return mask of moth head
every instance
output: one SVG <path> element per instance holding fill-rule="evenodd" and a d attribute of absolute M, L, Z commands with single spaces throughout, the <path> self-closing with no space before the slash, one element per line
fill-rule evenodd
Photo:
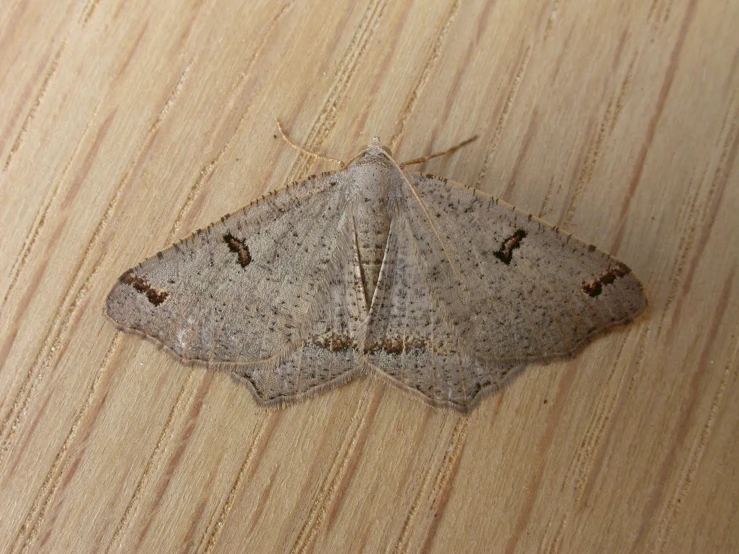
<path fill-rule="evenodd" d="M 390 148 L 382 144 L 379 137 L 372 137 L 371 141 L 365 150 L 365 153 L 368 153 L 376 155 L 382 153 L 384 153 L 388 157 L 392 158 L 392 152 Z"/>
<path fill-rule="evenodd" d="M 369 150 L 378 148 L 385 152 L 388 156 L 392 157 L 392 152 L 390 148 L 382 144 L 379 137 L 373 137 L 367 149 Z"/>

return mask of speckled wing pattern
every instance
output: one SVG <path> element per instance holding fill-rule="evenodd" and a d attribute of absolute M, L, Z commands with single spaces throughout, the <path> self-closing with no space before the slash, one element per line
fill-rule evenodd
<path fill-rule="evenodd" d="M 473 407 L 486 391 L 496 391 L 514 374 L 528 364 L 571 357 L 590 341 L 611 328 L 632 321 L 647 305 L 641 284 L 623 263 L 538 219 L 471 188 L 430 175 L 406 174 L 412 189 L 406 189 L 406 209 L 395 218 L 381 279 L 371 313 L 373 333 L 366 349 L 370 362 L 407 388 L 418 392 L 433 404 L 446 405 L 465 411 Z"/>
<path fill-rule="evenodd" d="M 345 211 L 345 190 L 331 174 L 324 174 L 260 199 L 238 213 L 229 215 L 124 273 L 107 298 L 106 312 L 121 329 L 139 333 L 161 345 L 187 363 L 201 364 L 226 369 L 250 385 L 257 398 L 267 404 L 279 404 L 349 379 L 358 368 L 354 349 L 325 347 L 328 328 L 337 336 L 347 336 L 353 322 L 361 317 L 353 285 L 350 229 Z"/>
<path fill-rule="evenodd" d="M 106 312 L 121 329 L 140 333 L 168 349 L 183 361 L 225 369 L 249 386 L 260 403 L 273 406 L 297 401 L 367 373 L 378 373 L 436 405 L 468 411 L 485 393 L 499 389 L 509 377 L 531 362 L 541 363 L 573 355 L 595 337 L 636 317 L 647 306 L 641 284 L 623 263 L 541 221 L 470 188 L 436 177 L 407 173 L 393 161 L 387 150 L 374 141 L 353 165 L 341 171 L 319 175 L 265 197 L 154 256 L 123 274 L 107 299 Z"/>

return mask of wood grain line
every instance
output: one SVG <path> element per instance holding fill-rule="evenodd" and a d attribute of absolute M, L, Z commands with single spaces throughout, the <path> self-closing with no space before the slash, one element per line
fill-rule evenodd
<path fill-rule="evenodd" d="M 205 494 L 201 495 L 200 499 L 188 515 L 188 522 L 181 544 L 183 545 L 182 552 L 196 552 L 202 550 L 202 545 L 208 535 L 207 530 L 212 528 L 217 520 L 217 512 L 212 512 L 211 516 L 205 526 L 206 531 L 201 536 L 199 543 L 195 537 L 198 533 L 208 507 L 210 498 L 210 491 L 216 490 L 214 488 L 217 478 L 217 471 L 209 471 L 201 489 Z M 217 468 L 222 467 L 225 457 L 228 455 L 226 450 L 221 450 L 212 467 Z"/>
<path fill-rule="evenodd" d="M 124 76 L 133 62 L 135 54 L 139 51 L 144 37 L 149 29 L 150 24 L 149 20 L 144 20 L 135 39 L 130 41 L 130 46 L 119 56 L 120 62 L 115 72 L 110 74 L 107 85 L 108 90 L 117 88 L 124 85 Z"/>
<path fill-rule="evenodd" d="M 92 17 L 96 9 L 100 2 L 100 0 L 89 0 L 86 6 L 82 9 L 81 16 L 79 21 L 84 27 Z"/>
<path fill-rule="evenodd" d="M 18 427 L 25 416 L 30 399 L 44 377 L 62 344 L 64 337 L 94 278 L 103 266 L 104 252 L 93 266 L 92 271 L 76 293 L 72 294 L 74 283 L 80 280 L 83 269 L 87 264 L 108 223 L 116 207 L 124 185 L 130 177 L 154 135 L 152 130 L 156 130 L 163 120 L 158 116 L 147 135 L 149 139 L 145 141 L 118 185 L 87 245 L 80 260 L 77 264 L 70 284 L 61 303 L 61 307 L 56 313 L 46 335 L 30 369 L 26 374 L 14 399 L 11 409 L 0 426 L 0 463 L 3 461 Z M 112 120 L 114 111 L 105 121 Z M 164 108 L 171 106 L 170 102 L 165 104 Z M 69 305 L 65 312 L 63 307 Z"/>
<path fill-rule="evenodd" d="M 168 114 L 183 89 L 195 58 L 191 58 L 184 68 L 177 82 L 170 93 L 162 108 L 155 119 L 146 135 L 149 140 L 144 139 L 144 144 L 149 143 L 153 138 Z M 176 225 L 177 227 L 179 222 L 176 218 L 170 235 L 174 234 Z M 169 243 L 173 240 L 169 236 L 166 242 Z M 183 214 L 184 206 L 177 215 Z"/>
<path fill-rule="evenodd" d="M 568 517 L 564 516 L 559 518 L 559 523 L 553 536 L 547 546 L 541 545 L 539 551 L 543 554 L 556 554 L 564 551 L 562 545 L 563 540 L 567 526 Z M 553 514 L 548 526 L 551 525 L 551 519 L 555 519 Z"/>
<path fill-rule="evenodd" d="M 238 473 L 227 495 L 223 505 L 209 533 L 201 538 L 200 544 L 205 544 L 203 551 L 204 554 L 208 554 L 213 552 L 224 526 L 225 521 L 231 510 L 235 501 L 237 494 L 241 491 L 247 470 L 250 468 L 257 452 L 264 452 L 257 448 L 262 442 L 264 436 L 271 434 L 266 432 L 267 428 L 276 424 L 275 418 L 278 417 L 276 413 L 272 414 L 267 410 L 265 410 L 262 417 L 256 423 L 255 428 L 254 437 L 245 456 Z M 266 425 L 270 422 L 270 426 Z"/>
<path fill-rule="evenodd" d="M 566 404 L 569 399 L 578 363 L 574 362 L 562 374 L 546 425 L 546 428 L 538 442 L 535 457 L 536 462 L 532 464 L 530 473 L 529 482 L 521 487 L 526 494 L 517 504 L 519 508 L 509 536 L 502 551 L 508 553 L 517 552 L 519 540 L 525 535 L 525 530 L 531 518 L 537 496 L 540 492 L 541 484 L 544 477 L 545 469 L 557 426 L 562 419 Z"/>
<path fill-rule="evenodd" d="M 456 19 L 461 4 L 461 0 L 455 0 L 448 11 L 440 28 L 437 32 L 435 40 L 423 66 L 421 73 L 412 87 L 404 105 L 399 114 L 397 120 L 396 129 L 389 141 L 389 147 L 394 150 L 397 146 L 397 142 L 404 131 L 406 123 L 414 111 L 423 91 L 431 76 L 432 71 L 441 57 L 442 52 L 446 44 L 449 33 Z"/>
<path fill-rule="evenodd" d="M 431 485 L 436 468 L 433 463 L 433 456 L 429 462 L 423 477 L 421 481 L 421 485 L 418 489 L 408 510 L 393 550 L 393 554 L 402 554 L 408 551 L 409 546 L 408 543 L 411 531 L 415 523 L 416 517 L 419 512 L 427 491 Z M 441 436 L 445 427 L 439 425 L 439 431 L 434 444 L 441 444 Z"/>
<path fill-rule="evenodd" d="M 562 215 L 559 219 L 558 226 L 565 228 L 570 227 L 581 197 L 583 193 L 590 183 L 592 178 L 593 173 L 600 157 L 604 142 L 613 127 L 613 120 L 616 112 L 615 108 L 616 100 L 612 97 L 608 102 L 604 113 L 597 126 L 597 131 L 595 136 L 592 140 L 586 154 L 577 179 L 572 189 L 567 207 Z"/>
<path fill-rule="evenodd" d="M 647 363 L 648 343 L 654 338 L 650 338 L 652 325 L 645 323 L 643 330 L 637 339 L 634 360 L 632 365 L 636 368 L 630 377 L 626 392 L 628 396 L 632 396 L 637 386 L 640 377 L 642 377 L 642 372 L 646 367 Z M 647 313 L 651 310 L 648 306 Z"/>
<path fill-rule="evenodd" d="M 63 477 L 69 468 L 69 458 L 70 450 L 76 438 L 82 423 L 94 403 L 102 377 L 107 374 L 108 365 L 122 337 L 122 333 L 118 333 L 110 345 L 100 365 L 89 386 L 88 391 L 69 428 L 65 438 L 48 470 L 40 488 L 36 493 L 27 512 L 22 524 L 18 528 L 11 550 L 25 552 L 34 545 L 38 537 L 39 529 L 43 523 L 49 507 L 54 500 L 59 489 Z"/>
<path fill-rule="evenodd" d="M 352 416 L 350 423 L 339 447 L 335 452 L 324 478 L 315 496 L 310 503 L 310 509 L 290 551 L 291 554 L 303 554 L 309 547 L 315 538 L 318 531 L 322 526 L 329 507 L 334 499 L 336 491 L 343 479 L 359 444 L 364 440 L 363 436 L 369 429 L 381 402 L 382 396 L 370 382 L 366 385 L 363 393 Z M 376 393 L 370 401 L 371 391 Z"/>
<path fill-rule="evenodd" d="M 68 288 L 61 305 L 66 305 L 69 301 L 69 305 L 65 312 L 62 308 L 57 311 L 51 324 L 30 368 L 25 374 L 19 389 L 16 393 L 10 410 L 0 426 L 0 464 L 4 461 L 17 430 L 27 414 L 27 409 L 31 399 L 40 385 L 62 345 L 64 337 L 71 326 L 75 315 L 82 304 L 94 280 L 103 265 L 104 253 L 93 266 L 93 270 L 73 295 L 72 291 L 73 285 Z M 79 263 L 72 284 L 81 273 L 82 267 L 89 257 L 89 252 L 86 252 L 83 260 Z"/>
<path fill-rule="evenodd" d="M 510 171 L 510 177 L 508 183 L 500 194 L 500 198 L 511 198 L 512 193 L 516 183 L 520 169 L 530 149 L 534 137 L 538 128 L 538 111 L 535 106 L 531 112 L 526 130 L 524 133 L 521 145 L 518 149 L 514 163 Z"/>
<path fill-rule="evenodd" d="M 731 124 L 723 145 L 720 158 L 709 187 L 698 218 L 703 225 L 694 246 L 692 259 L 686 266 L 684 278 L 681 283 L 681 293 L 677 299 L 673 316 L 667 329 L 668 341 L 671 341 L 678 324 L 683 307 L 689 296 L 689 292 L 692 286 L 695 273 L 715 225 L 717 213 L 723 202 L 724 194 L 730 182 L 729 177 L 734 167 L 739 146 L 739 121 L 735 120 Z M 682 274 L 682 265 L 677 268 L 677 275 Z"/>
<path fill-rule="evenodd" d="M 691 181 L 674 227 L 681 230 L 675 263 L 670 272 L 671 278 L 662 311 L 665 315 L 680 296 L 680 291 L 684 273 L 696 265 L 689 262 L 697 234 L 697 227 L 708 217 L 714 217 L 720 202 L 715 199 L 716 191 L 721 190 L 721 196 L 736 155 L 737 141 L 739 134 L 739 120 L 735 114 L 739 105 L 739 91 L 735 91 L 731 98 L 727 112 L 729 115 L 724 119 L 721 130 L 718 134 L 720 155 L 705 195 L 701 197 L 702 187 L 697 187 L 694 191 Z M 710 161 L 707 161 L 698 181 L 700 183 L 706 182 Z M 657 337 L 661 335 L 668 318 L 664 315 L 657 330 Z M 709 215 L 704 207 L 709 205 L 714 206 Z M 678 320 L 672 316 L 671 321 L 673 325 Z M 707 238 L 700 241 L 704 248 Z M 720 181 L 724 181 L 724 186 L 719 186 Z M 688 286 L 683 293 L 687 293 Z M 699 249 L 698 256 L 702 253 Z"/>
<path fill-rule="evenodd" d="M 626 215 L 630 208 L 636 189 L 640 183 L 643 171 L 646 163 L 646 159 L 655 136 L 658 123 L 661 119 L 668 96 L 671 89 L 687 34 L 689 28 L 694 16 L 697 2 L 696 0 L 690 0 L 682 21 L 677 38 L 673 47 L 662 84 L 658 94 L 656 105 L 653 113 L 647 125 L 645 136 L 634 166 L 634 171 L 629 183 L 628 190 L 624 197 L 620 210 L 619 222 L 611 250 L 615 252 L 620 248 L 626 227 Z"/>
<path fill-rule="evenodd" d="M 28 7 L 28 0 L 12 0 L 12 2 L 6 2 L 2 13 L 0 13 L 0 27 L 2 27 L 0 41 L 0 52 L 5 52 L 9 43 L 11 42 L 12 36 L 14 31 L 22 26 L 22 17 Z"/>
<path fill-rule="evenodd" d="M 319 151 L 329 134 L 336 124 L 339 110 L 365 51 L 375 33 L 386 7 L 387 0 L 370 0 L 370 1 L 340 62 L 334 82 L 327 94 L 322 107 L 314 121 L 302 146 L 311 151 Z M 295 159 L 285 182 L 289 183 L 302 180 L 309 175 L 314 158 L 306 155 L 300 155 Z"/>
<path fill-rule="evenodd" d="M 729 356 L 719 384 L 711 402 L 711 406 L 691 451 L 687 457 L 672 495 L 666 506 L 656 530 L 656 536 L 649 553 L 666 552 L 668 542 L 674 530 L 675 520 L 679 514 L 692 488 L 693 483 L 700 467 L 710 438 L 713 432 L 718 415 L 726 409 L 724 398 L 729 382 L 736 383 L 739 373 L 739 326 L 735 326 L 729 348 Z"/>
<path fill-rule="evenodd" d="M 555 193 L 555 189 L 561 189 L 561 184 L 559 188 L 555 186 L 555 178 L 552 174 L 540 207 L 536 215 L 541 219 L 547 219 L 548 214 L 550 210 L 550 203 L 552 198 Z"/>
<path fill-rule="evenodd" d="M 157 468 L 164 454 L 173 435 L 173 429 L 177 420 L 184 411 L 191 392 L 190 384 L 195 373 L 187 372 L 184 382 L 180 389 L 154 447 L 149 456 L 141 474 L 121 516 L 105 549 L 106 554 L 122 546 L 122 536 L 139 505 L 143 494 L 149 483 L 150 477 Z"/>
<path fill-rule="evenodd" d="M 96 118 L 100 105 L 100 100 L 93 110 L 82 133 L 78 139 L 72 152 L 59 178 L 53 186 L 50 193 L 40 208 L 31 227 L 27 232 L 20 252 L 16 257 L 11 268 L 11 280 L 0 304 L 0 317 L 1 317 L 9 297 L 16 285 L 20 274 L 22 273 L 29 256 L 46 222 L 49 210 L 55 202 L 62 184 L 65 182 L 71 166 L 78 156 L 94 119 Z"/>
<path fill-rule="evenodd" d="M 615 392 L 606 409 L 599 410 L 601 420 L 594 419 L 586 432 L 585 445 L 578 450 L 583 454 L 577 462 L 574 475 L 574 500 L 578 505 L 578 509 L 583 509 L 591 498 L 598 478 L 601 474 L 607 456 L 610 451 L 613 427 L 612 422 L 618 421 L 621 417 L 625 417 L 622 411 L 636 378 L 645 364 L 645 353 L 650 336 L 649 326 L 644 325 L 641 329 L 637 338 L 632 358 L 625 369 L 620 372 L 620 381 L 615 388 Z M 622 357 L 626 337 L 616 357 L 617 363 Z M 604 389 L 611 389 L 607 384 Z M 606 392 L 601 396 L 607 396 Z"/>
<path fill-rule="evenodd" d="M 553 0 L 551 6 L 550 13 L 545 26 L 544 33 L 544 39 L 548 38 L 550 33 L 553 28 L 557 18 L 559 8 L 560 0 Z"/>
<path fill-rule="evenodd" d="M 486 147 L 486 153 L 474 184 L 473 188 L 480 190 L 484 188 L 484 180 L 493 157 L 495 155 L 504 128 L 510 114 L 511 109 L 522 81 L 531 56 L 531 46 L 527 45 L 524 51 L 513 78 L 511 82 L 510 88 L 505 100 L 501 114 L 496 122 L 495 129 L 491 138 Z"/>
<path fill-rule="evenodd" d="M 588 150 L 567 206 L 563 215 L 560 219 L 559 226 L 568 228 L 571 224 L 583 193 L 592 180 L 592 176 L 598 161 L 605 141 L 611 134 L 615 128 L 633 79 L 633 72 L 636 56 L 634 56 L 629 64 L 627 71 L 615 95 L 609 99 L 604 114 L 599 123 L 597 133 Z"/>
<path fill-rule="evenodd" d="M 699 178 L 691 180 L 688 184 L 682 205 L 676 221 L 676 228 L 680 230 L 679 239 L 673 266 L 670 272 L 670 277 L 666 287 L 667 293 L 662 306 L 662 314 L 657 330 L 657 337 L 661 337 L 664 326 L 669 323 L 672 306 L 679 296 L 684 273 L 688 266 L 688 261 L 691 255 L 697 232 L 700 211 L 697 207 L 701 199 L 702 188 L 700 184 L 706 182 L 708 170 L 708 162 L 705 166 Z M 693 181 L 697 181 L 699 186 L 693 187 Z"/>
<path fill-rule="evenodd" d="M 600 389 L 600 394 L 594 405 L 593 413 L 589 417 L 589 422 L 582 439 L 578 443 L 578 448 L 574 451 L 570 467 L 566 473 L 561 490 L 564 490 L 566 482 L 571 481 L 578 500 L 593 463 L 593 458 L 597 456 L 598 449 L 605 433 L 614 415 L 623 387 L 628 372 L 618 370 L 622 367 L 621 361 L 627 341 L 626 332 L 619 339 L 618 347 L 609 371 Z M 620 381 L 618 385 L 614 386 L 613 381 Z M 643 340 L 643 331 L 639 339 Z"/>
<path fill-rule="evenodd" d="M 425 530 L 422 546 L 417 551 L 422 552 L 430 552 L 449 500 L 453 482 L 458 472 L 461 459 L 467 439 L 470 416 L 452 416 L 458 418 L 445 450 L 446 454 L 440 466 L 428 499 L 429 510 L 433 513 Z"/>
<path fill-rule="evenodd" d="M 655 0 L 650 8 L 648 19 L 651 23 L 655 31 L 659 30 L 669 19 L 673 10 L 673 0 Z"/>
<path fill-rule="evenodd" d="M 65 49 L 66 43 L 66 39 L 58 49 L 52 60 L 49 68 L 45 75 L 33 102 L 18 132 L 4 163 L 4 171 L 7 172 L 13 158 L 21 146 L 21 142 L 28 130 L 39 109 L 48 89 L 50 82 L 55 75 L 62 55 Z"/>
<path fill-rule="evenodd" d="M 448 133 L 449 129 L 448 122 L 454 119 L 454 112 L 456 105 L 453 99 L 457 98 L 464 94 L 464 84 L 476 57 L 480 51 L 480 36 L 484 35 L 484 31 L 489 28 L 490 18 L 497 4 L 488 1 L 482 8 L 480 12 L 476 14 L 476 24 L 474 36 L 467 40 L 466 47 L 463 54 L 455 56 L 455 62 L 456 68 L 453 75 L 445 78 L 450 85 L 446 93 L 448 101 L 444 103 L 441 112 L 435 114 L 431 131 L 425 134 L 428 138 L 427 151 L 432 152 L 442 150 L 432 147 L 438 143 L 440 135 L 442 144 L 448 144 L 449 140 Z M 428 166 L 424 163 L 418 167 L 418 172 L 423 173 Z M 448 21 L 450 27 L 454 21 Z"/>
<path fill-rule="evenodd" d="M 148 132 L 141 146 L 115 190 L 76 267 L 70 284 L 58 310 L 36 355 L 32 367 L 26 374 L 14 399 L 12 408 L 0 426 L 0 463 L 2 463 L 16 429 L 25 414 L 30 396 L 43 378 L 55 355 L 54 351 L 58 349 L 74 315 L 92 279 L 102 266 L 103 253 L 83 285 L 78 291 L 64 316 L 60 314 L 69 301 L 74 284 L 80 280 L 82 272 L 99 241 L 118 203 L 123 188 L 133 174 L 145 151 L 149 148 L 157 130 L 163 121 L 160 112 Z M 101 127 L 107 129 L 115 114 L 114 110 L 106 119 L 106 124 Z M 168 112 L 172 104 L 167 100 L 162 110 Z M 48 352 L 39 367 L 39 360 L 44 356 L 43 351 Z M 58 326 L 54 339 L 50 338 Z"/>
<path fill-rule="evenodd" d="M 176 84 L 155 119 L 146 135 L 149 136 L 154 136 L 159 129 L 169 113 L 184 87 L 188 75 L 194 63 L 194 58 L 191 58 L 184 68 Z"/>
<path fill-rule="evenodd" d="M 230 147 L 251 110 L 253 104 L 250 103 L 242 113 L 237 124 L 223 146 L 213 158 L 202 167 L 195 181 L 190 188 L 184 202 L 180 208 L 167 238 L 166 243 L 172 243 L 177 236 L 184 219 L 190 211 L 195 201 L 201 192 L 203 185 L 207 183 L 214 172 L 216 167 Z M 245 68 L 242 72 L 238 83 L 227 102 L 231 102 L 233 98 L 238 97 L 246 86 L 247 81 L 250 76 L 254 66 L 264 50 L 277 24 L 293 5 L 293 0 L 282 7 L 282 8 L 269 23 L 258 46 L 247 63 Z"/>
<path fill-rule="evenodd" d="M 647 16 L 647 20 L 650 21 L 659 19 L 659 12 L 660 4 L 662 4 L 662 0 L 652 0 L 649 9 Z"/>
<path fill-rule="evenodd" d="M 156 519 L 157 514 L 172 483 L 172 477 L 177 474 L 192 436 L 203 406 L 205 398 L 210 389 L 215 373 L 211 372 L 206 372 L 193 394 L 193 398 L 189 403 L 189 408 L 182 413 L 180 429 L 176 438 L 172 437 L 174 444 L 166 464 L 159 473 L 159 477 L 156 482 L 150 482 L 150 494 L 151 502 L 145 511 L 147 517 L 145 521 L 140 523 L 133 545 L 134 551 L 139 552 L 143 551 L 142 545 Z"/>
<path fill-rule="evenodd" d="M 339 515 L 344 513 L 342 510 L 346 496 L 350 489 L 356 475 L 359 463 L 364 459 L 366 446 L 373 430 L 372 426 L 385 393 L 386 387 L 384 383 L 374 390 L 373 400 L 364 417 L 364 428 L 366 432 L 360 433 L 354 442 L 352 455 L 347 457 L 348 462 L 343 469 L 341 477 L 337 482 L 331 503 L 327 503 L 323 521 L 324 535 L 331 536 L 334 530 L 334 526 Z M 368 389 L 375 386 L 368 383 Z M 371 377 L 368 381 L 375 382 Z"/>
<path fill-rule="evenodd" d="M 247 525 L 244 528 L 250 532 L 258 527 L 261 521 L 265 509 L 269 504 L 274 485 L 278 482 L 278 474 L 282 468 L 280 464 L 276 464 L 273 469 L 267 481 L 266 485 L 259 496 L 252 514 Z"/>
<path fill-rule="evenodd" d="M 726 185 L 735 160 L 739 143 L 739 122 L 735 114 L 739 94 L 735 93 L 732 98 L 729 113 L 734 114 L 725 119 L 719 136 L 721 145 L 719 161 L 705 195 L 701 196 L 702 186 L 694 191 L 689 187 L 676 227 L 681 230 L 676 259 L 671 275 L 667 294 L 662 311 L 663 315 L 657 330 L 657 338 L 666 330 L 668 334 L 667 342 L 671 343 L 673 331 L 680 320 L 683 302 L 691 287 L 694 271 L 704 249 L 714 222 L 716 213 L 722 201 Z M 707 221 L 707 226 L 703 228 L 699 242 L 700 246 L 695 247 L 698 226 Z M 678 302 L 675 310 L 668 319 L 668 312 L 674 302 Z M 699 183 L 706 180 L 707 168 L 703 170 Z"/>
<path fill-rule="evenodd" d="M 634 69 L 636 64 L 637 56 L 634 56 L 629 63 L 626 72 L 624 79 L 622 80 L 620 89 L 615 101 L 612 117 L 610 122 L 611 126 L 608 133 L 610 135 L 614 130 L 621 114 L 627 97 L 630 91 L 634 76 Z"/>
<path fill-rule="evenodd" d="M 106 254 L 105 250 L 93 265 L 93 269 L 75 294 L 71 294 L 76 282 L 82 279 L 83 268 L 86 267 L 114 212 L 124 187 L 133 174 L 144 153 L 149 147 L 156 130 L 164 119 L 158 116 L 146 135 L 149 140 L 145 140 L 117 186 L 104 212 L 84 249 L 81 259 L 76 265 L 72 278 L 64 296 L 31 367 L 25 376 L 14 398 L 11 409 L 0 426 L 0 463 L 2 463 L 17 429 L 25 415 L 31 397 L 42 380 L 61 346 L 65 335 L 94 278 L 103 266 L 102 262 Z M 106 123 L 100 128 L 107 129 L 115 114 L 114 110 L 106 119 Z M 167 102 L 163 109 L 172 105 Z M 68 306 L 65 312 L 64 306 Z"/>
<path fill-rule="evenodd" d="M 39 56 L 40 59 L 36 65 L 33 75 L 25 79 L 25 85 L 22 91 L 18 91 L 16 95 L 17 101 L 14 107 L 2 122 L 2 128 L 0 131 L 0 154 L 5 151 L 6 146 L 10 141 L 13 133 L 27 106 L 27 101 L 31 98 L 39 80 L 41 80 L 45 70 L 48 66 L 53 53 L 53 45 L 49 45 L 47 50 L 44 54 Z M 6 32 L 0 39 L 0 52 L 3 52 L 2 48 L 8 46 L 12 33 Z M 0 82 L 7 79 L 10 68 L 10 65 L 2 64 L 0 67 Z M 30 60 L 25 63 L 30 65 Z"/>
<path fill-rule="evenodd" d="M 91 272 L 74 294 L 71 292 L 82 278 L 83 268 L 86 267 L 98 242 L 111 217 L 118 200 L 120 189 L 117 189 L 98 223 L 73 272 L 65 293 L 42 342 L 34 357 L 33 363 L 24 376 L 20 386 L 13 399 L 12 407 L 0 425 L 0 464 L 2 463 L 18 426 L 24 417 L 31 397 L 42 380 L 61 346 L 65 335 L 93 280 L 101 268 L 106 252 L 102 253 L 94 264 Z M 106 119 L 93 144 L 99 143 L 109 127 L 115 113 L 113 111 Z M 93 147 L 92 151 L 97 152 L 97 147 Z M 4 364 L 5 353 L 2 358 Z"/>
<path fill-rule="evenodd" d="M 732 291 L 736 285 L 735 278 L 736 266 L 733 266 L 724 280 L 709 328 L 705 336 L 705 343 L 702 348 L 697 366 L 685 390 L 687 397 L 680 409 L 675 412 L 678 420 L 674 427 L 673 438 L 667 442 L 669 447 L 662 458 L 662 462 L 655 473 L 654 485 L 637 519 L 640 523 L 633 540 L 631 552 L 635 553 L 646 551 L 646 544 L 649 536 L 654 530 L 654 521 L 658 507 L 664 502 L 670 477 L 674 475 L 676 467 L 680 459 L 679 452 L 683 451 L 691 428 L 691 422 L 696 418 L 701 396 L 699 392 L 704 378 L 710 370 L 709 361 L 715 353 L 715 344 L 719 336 L 719 331 L 723 324 Z M 693 347 L 698 347 L 694 342 Z"/>

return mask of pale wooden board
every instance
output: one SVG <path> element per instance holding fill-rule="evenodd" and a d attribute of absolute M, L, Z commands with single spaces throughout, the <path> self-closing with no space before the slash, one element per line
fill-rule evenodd
<path fill-rule="evenodd" d="M 225 0 L 149 2 L 15 0 L 0 6 L 0 250 L 0 550 L 7 552 L 338 552 L 727 552 L 739 550 L 739 275 L 739 169 L 739 2 L 685 0 L 591 2 L 587 0 L 248 2 Z M 119 274 L 145 257 L 268 191 L 329 166 L 309 161 L 274 137 L 278 116 L 298 142 L 347 160 L 378 134 L 402 160 L 439 150 L 479 132 L 481 139 L 453 155 L 427 163 L 424 170 L 481 188 L 597 244 L 628 264 L 645 283 L 651 307 L 640 321 L 593 344 L 574 360 L 530 370 L 467 417 L 433 409 L 382 381 L 362 380 L 280 412 L 259 409 L 247 390 L 224 375 L 185 367 L 144 340 L 117 332 L 101 313 L 105 296 Z"/>

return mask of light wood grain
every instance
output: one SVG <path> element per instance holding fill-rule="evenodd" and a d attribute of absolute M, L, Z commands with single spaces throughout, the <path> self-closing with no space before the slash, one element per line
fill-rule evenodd
<path fill-rule="evenodd" d="M 739 168 L 739 2 L 671 0 L 331 1 L 70 1 L 14 0 L 0 6 L 0 253 L 0 549 L 5 552 L 729 552 L 739 551 L 739 276 Z M 530 369 L 500 395 L 487 398 L 468 418 L 433 408 L 380 381 L 364 379 L 283 411 L 260 410 L 248 392 L 224 374 L 183 367 L 148 342 L 118 333 L 101 313 L 105 296 L 119 274 L 147 256 L 268 191 L 325 168 L 274 138 L 276 116 L 306 147 L 348 160 L 377 134 L 404 160 L 445 148 L 477 132 L 481 139 L 453 155 L 426 163 L 424 170 L 481 188 L 605 248 L 629 265 L 646 285 L 651 309 L 639 321 L 592 344 L 576 360 Z"/>

